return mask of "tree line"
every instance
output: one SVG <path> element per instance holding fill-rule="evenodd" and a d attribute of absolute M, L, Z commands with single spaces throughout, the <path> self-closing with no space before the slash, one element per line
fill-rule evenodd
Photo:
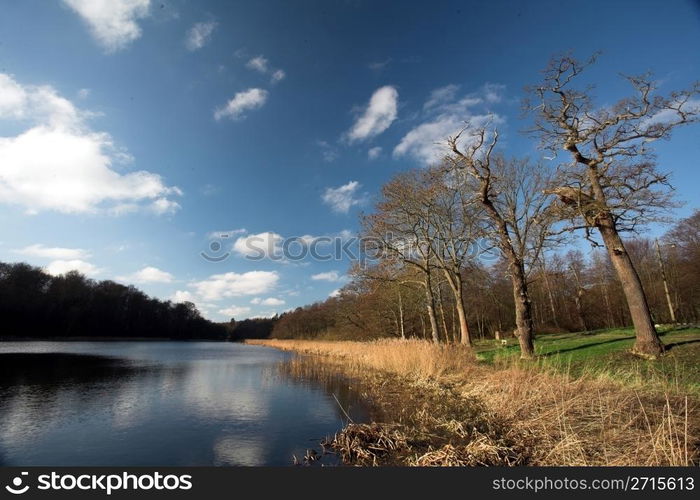
<path fill-rule="evenodd" d="M 57 276 L 49 275 L 41 269 L 24 263 L 0 263 L 0 315 L 3 327 L 0 337 L 37 338 L 85 337 L 94 338 L 107 338 L 118 337 L 172 339 L 176 340 L 195 339 L 225 340 L 233 337 L 232 325 L 214 323 L 202 317 L 195 306 L 191 302 L 175 303 L 150 297 L 133 286 L 127 286 L 111 281 L 94 281 L 75 271 Z"/>
<path fill-rule="evenodd" d="M 273 335 L 279 338 L 323 338 L 366 339 L 386 337 L 431 338 L 425 304 L 423 285 L 406 273 L 405 280 L 382 281 L 370 276 L 357 276 L 335 297 L 282 314 L 275 324 Z M 593 331 L 630 325 L 631 319 L 621 287 L 607 255 L 600 248 L 589 253 L 576 247 L 565 252 L 550 255 L 529 274 L 529 281 L 534 327 L 537 333 Z M 655 323 L 700 323 L 700 210 L 693 215 L 679 221 L 658 241 L 661 253 L 661 261 L 657 256 L 655 239 L 643 238 L 625 239 L 626 245 L 640 273 Z M 506 262 L 499 260 L 490 265 L 485 263 L 462 273 L 465 290 L 464 303 L 468 322 L 476 339 L 494 338 L 497 331 L 502 339 L 515 329 L 515 312 Z M 439 340 L 443 342 L 459 342 L 459 323 L 454 300 L 448 285 L 441 281 L 434 286 Z M 670 312 L 662 277 L 661 263 L 666 275 L 675 321 Z"/>
<path fill-rule="evenodd" d="M 651 74 L 624 77 L 633 89 L 631 95 L 610 105 L 596 105 L 589 82 L 582 76 L 597 57 L 583 62 L 567 56 L 551 60 L 540 83 L 529 88 L 523 107 L 533 120 L 529 132 L 550 155 L 547 164 L 507 155 L 500 147 L 498 129 L 491 123 L 466 123 L 463 131 L 445 139 L 447 155 L 430 167 L 402 172 L 384 186 L 373 213 L 363 216 L 361 235 L 373 257 L 371 265 L 357 266 L 350 271 L 352 280 L 337 297 L 282 315 L 272 331 L 276 337 L 361 336 L 412 336 L 471 345 L 474 338 L 512 332 L 518 339 L 523 357 L 533 357 L 535 331 L 587 330 L 633 324 L 636 337 L 633 352 L 654 358 L 664 351 L 655 326 L 656 322 L 698 321 L 698 213 L 680 222 L 658 244 L 637 236 L 640 229 L 650 222 L 668 221 L 667 212 L 675 206 L 668 175 L 657 166 L 651 142 L 669 138 L 674 128 L 698 121 L 700 84 L 661 96 Z M 573 242 L 580 235 L 595 248 L 588 259 Z"/>

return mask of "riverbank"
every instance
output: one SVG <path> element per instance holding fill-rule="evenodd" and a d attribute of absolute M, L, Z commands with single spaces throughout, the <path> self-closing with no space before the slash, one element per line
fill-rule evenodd
<path fill-rule="evenodd" d="M 234 342 L 233 340 L 227 339 L 218 339 L 214 338 L 210 339 L 204 338 L 178 338 L 156 337 L 134 337 L 122 336 L 124 337 L 114 336 L 105 337 L 91 336 L 55 337 L 31 337 L 9 336 L 0 336 L 0 342 Z"/>
<path fill-rule="evenodd" d="M 263 340 L 250 343 L 311 355 L 298 358 L 287 367 L 303 377 L 322 377 L 324 372 L 344 374 L 375 408 L 375 421 L 369 424 L 351 424 L 326 442 L 347 464 L 366 465 L 690 465 L 698 464 L 700 427 L 697 416 L 700 401 L 696 395 L 671 381 L 664 387 L 657 382 L 647 389 L 630 379 L 626 383 L 584 373 L 573 375 L 550 369 L 541 363 L 504 362 L 488 364 L 460 346 L 440 346 L 421 341 L 332 342 L 291 340 Z"/>

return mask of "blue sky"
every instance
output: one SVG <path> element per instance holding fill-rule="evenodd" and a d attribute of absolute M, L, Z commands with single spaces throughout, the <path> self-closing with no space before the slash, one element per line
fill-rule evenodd
<path fill-rule="evenodd" d="M 368 210 L 381 185 L 398 171 L 424 165 L 439 153 L 435 141 L 457 130 L 462 122 L 497 115 L 504 152 L 542 158 L 533 141 L 519 132 L 528 125 L 519 112 L 523 86 L 537 82 L 550 56 L 571 50 L 581 58 L 601 49 L 603 54 L 588 76 L 599 85 L 596 95 L 602 105 L 623 96 L 627 88 L 617 75 L 654 71 L 663 91 L 684 87 L 700 77 L 700 6 L 693 1 L 547 2 L 425 2 L 361 0 L 313 1 L 55 0 L 1 0 L 0 13 L 0 260 L 26 261 L 58 273 L 74 267 L 95 278 L 129 282 L 161 298 L 193 301 L 211 319 L 268 315 L 324 298 L 342 285 L 347 262 L 249 260 L 246 255 L 245 239 L 259 234 L 276 246 L 285 237 L 343 237 L 358 230 L 358 213 Z M 687 216 L 698 204 L 700 129 L 688 127 L 657 147 L 661 167 L 673 171 L 679 199 L 687 203 L 677 214 Z M 226 232 L 221 251 L 211 251 L 212 236 Z M 230 257 L 215 263 L 203 258 L 201 253 Z"/>

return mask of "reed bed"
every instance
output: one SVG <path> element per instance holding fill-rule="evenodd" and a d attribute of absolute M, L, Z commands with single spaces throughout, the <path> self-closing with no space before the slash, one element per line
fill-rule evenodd
<path fill-rule="evenodd" d="M 370 368 L 419 379 L 437 379 L 447 376 L 462 375 L 475 367 L 475 356 L 470 350 L 460 346 L 451 346 L 418 340 L 395 340 L 385 339 L 366 342 L 342 341 L 280 340 L 272 339 L 268 340 L 251 340 L 246 342 L 312 355 L 329 356 L 342 359 L 350 366 Z"/>
<path fill-rule="evenodd" d="M 311 355 L 296 360 L 297 370 L 309 370 L 309 366 L 326 366 L 325 370 L 344 374 L 362 387 L 364 395 L 378 407 L 379 421 L 368 424 L 351 424 L 325 444 L 338 451 L 346 463 L 362 465 L 411 465 L 422 466 L 445 465 L 697 465 L 700 461 L 700 427 L 697 398 L 669 388 L 667 392 L 641 390 L 639 386 L 627 387 L 601 377 L 572 377 L 546 370 L 536 363 L 524 364 L 517 361 L 495 367 L 478 363 L 468 350 L 454 346 L 439 346 L 428 342 L 385 340 L 365 342 L 282 340 L 266 340 L 250 342 Z"/>

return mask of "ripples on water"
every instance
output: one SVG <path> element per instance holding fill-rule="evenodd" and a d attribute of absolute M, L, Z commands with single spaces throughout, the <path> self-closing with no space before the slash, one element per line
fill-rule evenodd
<path fill-rule="evenodd" d="M 289 361 L 293 355 L 261 346 L 207 342 L 0 342 L 0 465 L 246 465 L 290 465 L 294 454 L 300 458 L 308 448 L 317 448 L 320 439 L 339 430 L 347 419 L 333 394 L 355 422 L 365 420 L 368 414 L 358 396 L 341 380 L 316 380 L 279 369 L 279 364 Z"/>

